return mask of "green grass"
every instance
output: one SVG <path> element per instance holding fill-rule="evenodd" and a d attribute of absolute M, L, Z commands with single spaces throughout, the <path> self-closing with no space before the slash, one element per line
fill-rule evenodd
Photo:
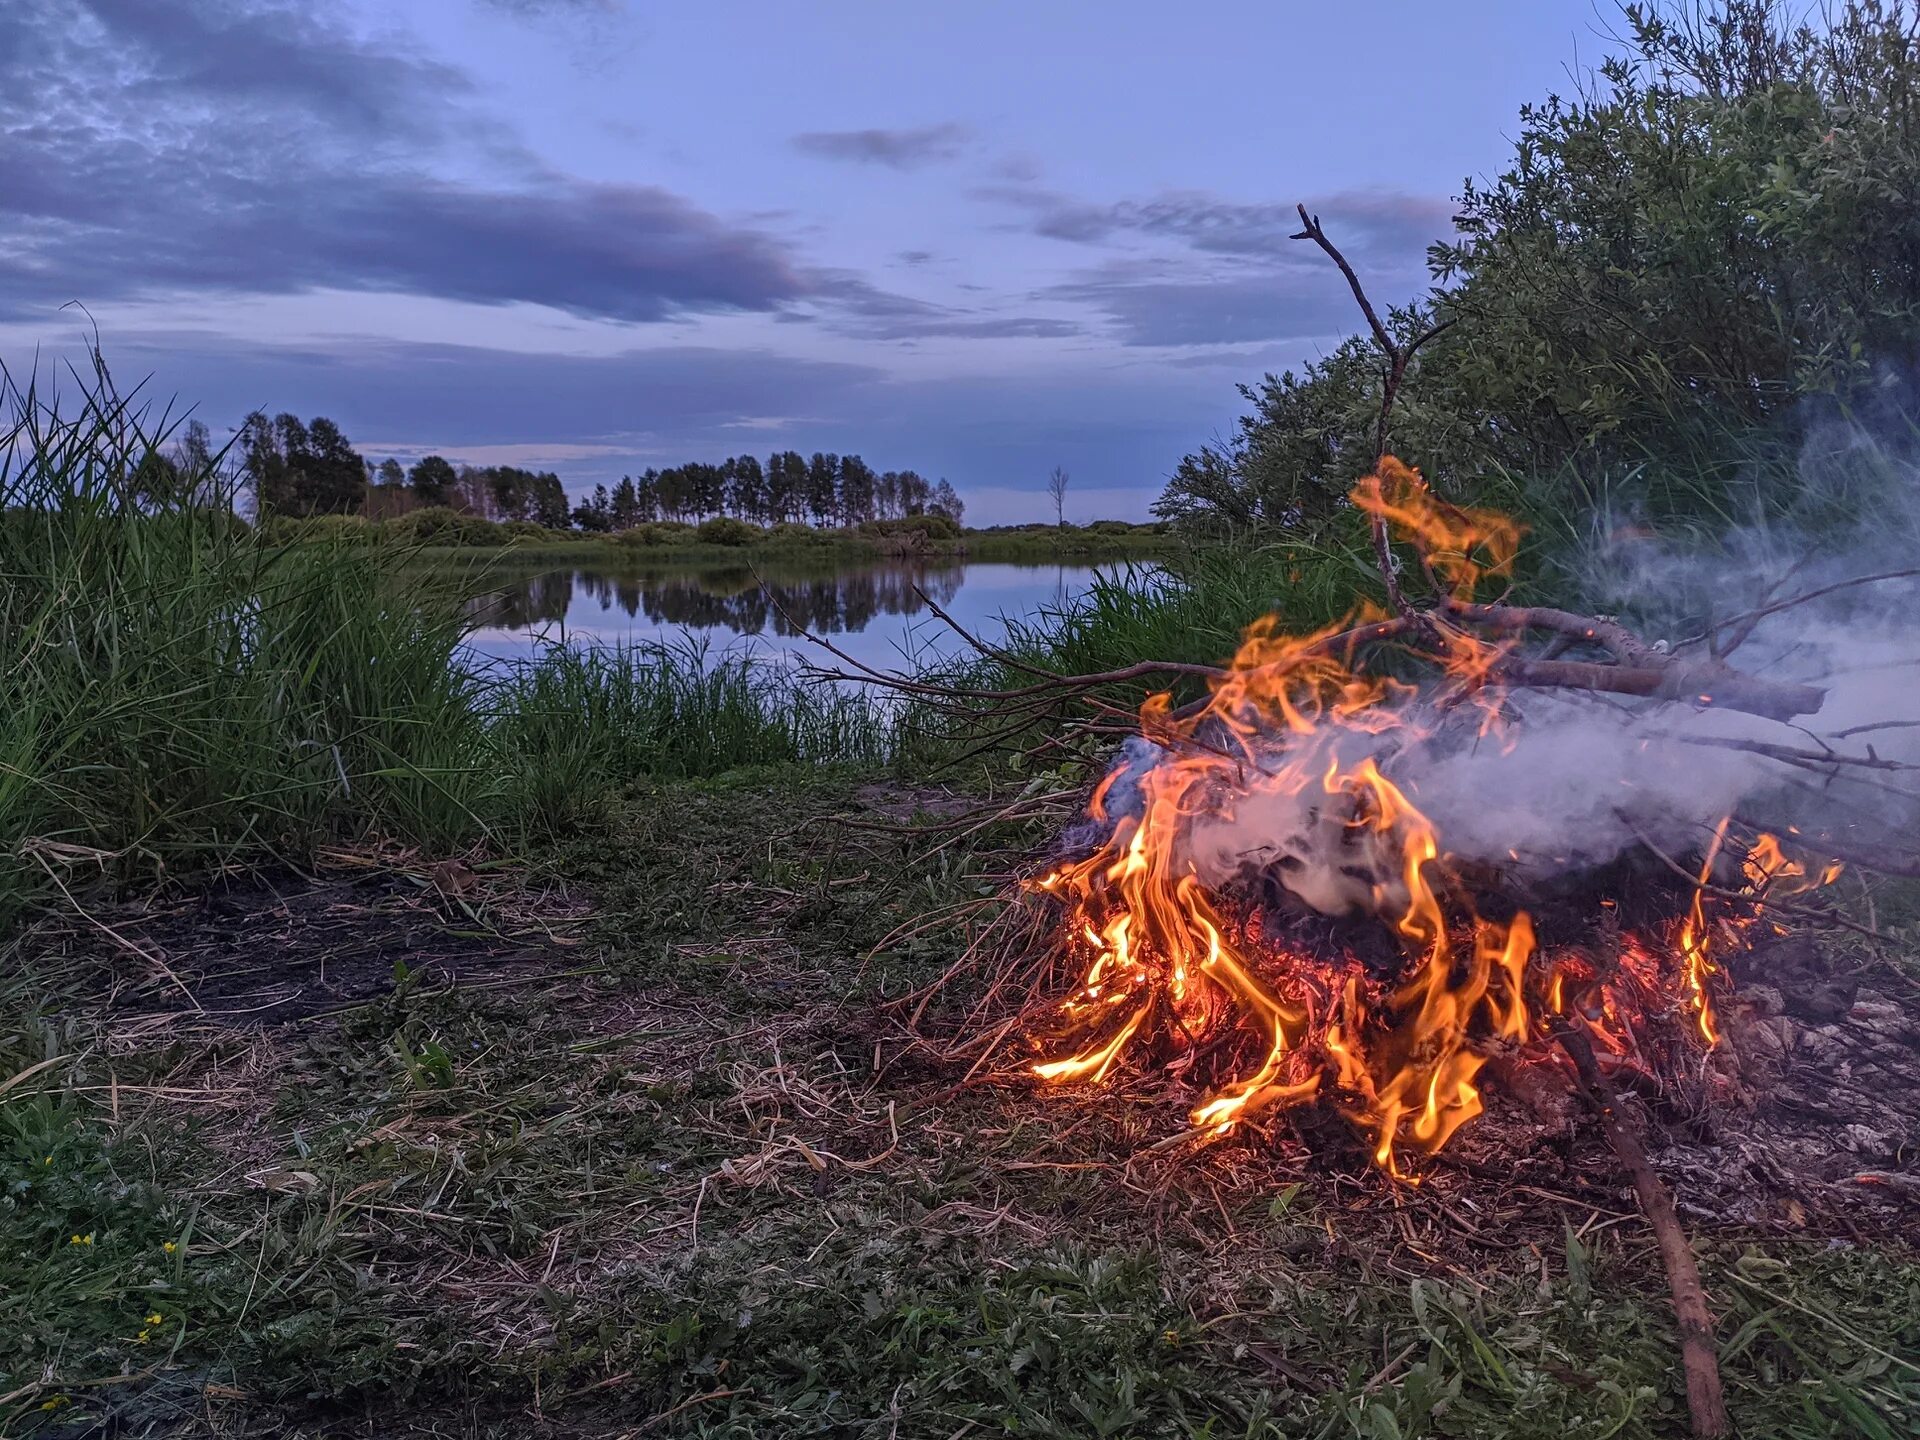
<path fill-rule="evenodd" d="M 307 847 L 343 825 L 374 826 L 445 845 L 468 833 L 485 784 L 476 682 L 454 662 L 463 632 L 458 616 L 433 604 L 397 570 L 361 547 L 321 545 L 292 552 L 258 544 L 213 493 L 144 494 L 138 462 L 160 437 L 143 429 L 141 416 L 101 386 L 68 418 L 8 383 L 14 422 L 0 437 L 0 910 L 104 871 L 126 880 L 230 861 L 262 850 Z"/>
<path fill-rule="evenodd" d="M 806 678 L 781 664 L 738 652 L 715 655 L 691 642 L 685 645 L 645 644 L 586 647 L 556 644 L 504 675 L 490 698 L 495 717 L 488 733 L 513 788 L 508 807 L 526 823 L 556 831 L 598 812 L 608 796 L 635 776 L 698 777 L 742 766 L 799 763 L 824 766 L 881 762 L 892 750 L 887 714 L 865 695 Z"/>
<path fill-rule="evenodd" d="M 1399 1217 L 1443 1230 L 1444 1200 L 1372 1197 L 1325 1173 L 1279 1183 L 1223 1150 L 1167 1171 L 1131 1164 L 1125 1107 L 1063 1107 L 1016 1090 L 952 1093 L 950 1076 L 872 1062 L 898 1053 L 871 1006 L 942 969 L 965 941 L 958 930 L 866 964 L 865 950 L 896 921 L 977 890 L 978 869 L 930 875 L 899 837 L 835 828 L 829 817 L 863 801 L 851 781 L 792 768 L 634 787 L 602 830 L 549 853 L 539 883 L 570 877 L 596 900 L 592 946 L 568 952 L 554 974 L 458 988 L 414 977 L 353 1012 L 258 1033 L 209 1025 L 128 1032 L 75 961 L 54 972 L 16 953 L 0 1001 L 0 1077 L 55 1058 L 0 1099 L 0 1432 L 29 1434 L 40 1423 L 164 1434 L 211 1422 L 230 1435 L 369 1426 L 390 1434 L 457 1420 L 463 1433 L 506 1437 L 543 1422 L 569 1434 L 950 1436 L 956 1431 L 1064 1436 L 1661 1438 L 1685 1433 L 1675 1339 L 1650 1241 L 1636 1224 L 1572 1233 L 1587 1211 L 1547 1207 L 1489 1244 L 1427 1258 L 1401 1247 Z M 1739 1433 L 1783 1437 L 1902 1436 L 1920 1409 L 1920 1265 L 1897 1247 L 1752 1238 L 1702 1237 Z"/>

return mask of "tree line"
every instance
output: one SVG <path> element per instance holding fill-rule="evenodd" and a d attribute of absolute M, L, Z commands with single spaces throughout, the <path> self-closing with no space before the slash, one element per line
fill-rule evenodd
<path fill-rule="evenodd" d="M 243 423 L 235 444 L 239 467 L 260 515 L 365 514 L 382 518 L 425 507 L 448 507 L 496 521 L 529 521 L 549 528 L 608 533 L 655 521 L 698 521 L 721 515 L 762 524 L 810 522 L 818 527 L 937 514 L 960 523 L 965 505 L 946 479 L 931 483 L 913 470 L 877 472 L 857 454 L 775 452 L 763 463 L 751 454 L 648 471 L 596 489 L 576 505 L 557 474 L 507 465 L 459 467 L 441 455 L 426 455 L 407 468 L 392 457 L 374 465 L 355 449 L 332 419 L 256 412 Z M 202 473 L 211 458 L 206 426 L 193 422 L 174 455 L 153 461 L 187 474 Z"/>
<path fill-rule="evenodd" d="M 717 464 L 695 463 L 623 477 L 613 488 L 598 485 L 590 498 L 574 510 L 573 520 L 582 530 L 611 531 L 657 520 L 696 521 L 721 514 L 760 524 L 812 522 L 815 526 L 848 525 L 934 513 L 960 523 L 965 505 L 945 479 L 932 484 L 913 470 L 877 472 L 859 456 L 788 451 L 771 454 L 764 464 L 754 455 L 733 456 Z"/>

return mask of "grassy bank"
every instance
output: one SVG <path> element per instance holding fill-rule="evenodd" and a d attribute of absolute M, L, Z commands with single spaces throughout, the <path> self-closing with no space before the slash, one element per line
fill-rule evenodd
<path fill-rule="evenodd" d="M 941 516 L 918 516 L 835 528 L 786 523 L 768 527 L 722 517 L 695 524 L 665 521 L 647 522 L 610 535 L 548 529 L 529 522 L 496 522 L 443 509 L 426 509 L 393 520 L 373 521 L 356 515 L 269 521 L 268 537 L 279 542 L 385 541 L 415 547 L 427 554 L 484 556 L 506 552 L 548 560 L 616 567 L 624 563 L 711 565 L 753 558 L 856 564 L 885 560 L 964 559 L 983 562 L 1032 564 L 1104 562 L 1169 554 L 1179 546 L 1165 525 L 1100 520 L 1087 525 L 1025 525 L 966 530 Z"/>

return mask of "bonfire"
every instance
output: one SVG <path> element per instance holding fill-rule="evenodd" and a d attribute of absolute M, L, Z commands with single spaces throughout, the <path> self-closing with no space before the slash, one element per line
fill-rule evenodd
<path fill-rule="evenodd" d="M 1767 964 L 1797 925 L 1867 930 L 1816 895 L 1853 863 L 1885 873 L 1920 874 L 1885 795 L 1891 773 L 1920 767 L 1875 749 L 1884 732 L 1911 735 L 1920 722 L 1874 713 L 1886 692 L 1781 677 L 1781 648 L 1748 670 L 1731 658 L 1771 620 L 1920 570 L 1856 571 L 1783 595 L 1781 576 L 1756 605 L 1682 644 L 1649 641 L 1612 617 L 1509 602 L 1523 528 L 1504 515 L 1449 503 L 1387 448 L 1395 391 L 1429 332 L 1400 341 L 1382 324 L 1347 261 L 1303 208 L 1303 232 L 1347 278 L 1383 357 L 1377 462 L 1348 498 L 1368 519 L 1384 605 L 1361 604 L 1341 623 L 1303 635 L 1273 615 L 1253 625 L 1225 666 L 1142 661 L 1104 674 L 1057 674 L 979 641 L 929 598 L 929 610 L 1020 683 L 989 690 L 881 674 L 812 636 L 861 679 L 963 715 L 991 714 L 1002 738 L 1078 698 L 1092 710 L 1081 737 L 1129 733 L 1051 860 L 1015 882 L 1010 924 L 989 930 L 957 970 L 911 999 L 911 1024 L 968 964 L 986 975 L 943 1055 L 969 1065 L 963 1081 L 1020 1075 L 1043 1092 L 1124 1086 L 1161 1097 L 1195 1147 L 1237 1136 L 1327 1145 L 1335 1127 L 1354 1139 L 1387 1185 L 1419 1185 L 1424 1165 L 1486 1110 L 1490 1084 L 1527 1097 L 1555 1091 L 1594 1116 L 1657 1234 L 1679 1325 L 1693 1427 L 1704 1436 L 1726 1432 L 1707 1301 L 1670 1192 L 1647 1158 L 1647 1119 L 1621 1095 L 1736 1089 L 1723 1021 L 1737 965 Z M 1200 678 L 1206 693 L 1182 705 L 1154 690 L 1131 718 L 1112 704 L 1115 685 Z M 1784 794 L 1817 823 L 1767 822 L 1753 813 Z"/>

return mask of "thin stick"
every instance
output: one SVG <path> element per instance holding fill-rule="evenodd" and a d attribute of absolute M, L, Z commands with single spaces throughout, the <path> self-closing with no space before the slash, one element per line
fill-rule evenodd
<path fill-rule="evenodd" d="M 1600 1074 L 1591 1045 L 1584 1031 L 1569 1026 L 1556 1031 L 1557 1040 L 1573 1062 L 1586 1096 L 1614 1152 L 1629 1173 L 1639 1204 L 1656 1236 L 1681 1341 L 1681 1354 L 1693 1434 L 1706 1440 L 1729 1434 L 1730 1428 L 1717 1361 L 1713 1321 L 1693 1252 L 1682 1227 L 1670 1191 L 1652 1168 L 1638 1135 L 1618 1109 L 1617 1100 Z"/>

